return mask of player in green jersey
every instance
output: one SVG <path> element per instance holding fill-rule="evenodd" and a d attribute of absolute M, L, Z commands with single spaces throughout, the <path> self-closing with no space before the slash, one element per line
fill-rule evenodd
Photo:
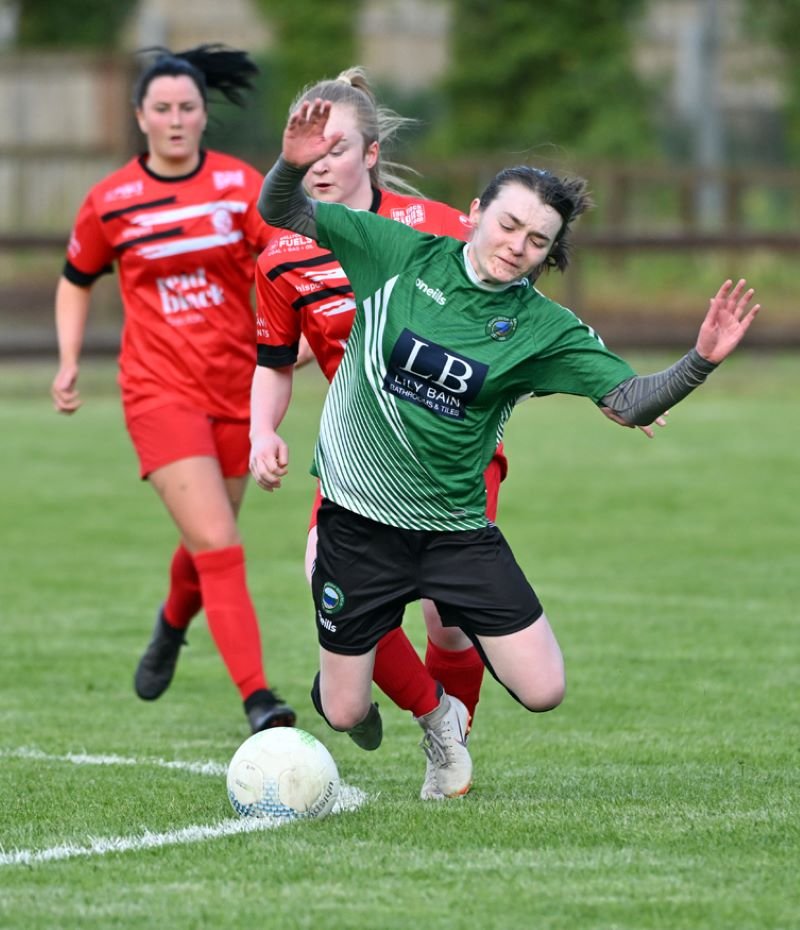
<path fill-rule="evenodd" d="M 543 609 L 499 531 L 483 514 L 482 474 L 516 402 L 523 396 L 568 393 L 588 397 L 629 425 L 648 424 L 687 395 L 738 345 L 759 310 L 745 281 L 725 282 L 711 301 L 694 348 L 668 370 L 640 378 L 570 311 L 549 300 L 529 283 L 542 267 L 566 268 L 570 224 L 586 207 L 585 184 L 525 166 L 503 170 L 470 206 L 473 236 L 468 245 L 443 237 L 432 237 L 368 213 L 307 199 L 301 184 L 306 169 L 338 143 L 337 133 L 325 134 L 330 104 L 316 101 L 303 104 L 290 118 L 284 135 L 282 157 L 266 179 L 259 206 L 266 221 L 311 237 L 336 254 L 351 283 L 358 309 L 347 349 L 326 398 L 314 462 L 325 499 L 319 515 L 319 541 L 313 588 L 321 653 L 320 706 L 332 727 L 347 731 L 375 712 L 370 700 L 372 662 L 377 639 L 401 623 L 405 603 L 423 596 L 435 601 L 445 624 L 460 627 L 472 640 L 492 674 L 530 711 L 550 710 L 562 701 L 566 682 L 560 649 Z M 444 796 L 466 793 L 471 775 L 462 719 L 447 713 L 430 738 Z M 276 446 L 273 466 L 276 487 L 285 471 L 285 452 Z"/>

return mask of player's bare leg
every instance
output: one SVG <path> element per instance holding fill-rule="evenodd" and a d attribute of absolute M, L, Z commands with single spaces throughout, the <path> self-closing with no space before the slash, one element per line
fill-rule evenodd
<path fill-rule="evenodd" d="M 563 657 L 560 648 L 546 617 L 543 613 L 537 621 L 525 629 L 515 633 L 494 637 L 478 636 L 481 647 L 500 682 L 512 692 L 524 706 L 533 711 L 547 711 L 559 705 L 563 699 L 566 687 Z"/>
<path fill-rule="evenodd" d="M 247 476 L 224 478 L 217 459 L 211 456 L 194 456 L 174 462 L 155 470 L 148 477 L 174 521 L 185 547 L 193 558 L 199 577 L 203 603 L 212 636 L 244 703 L 244 709 L 253 732 L 273 726 L 294 725 L 296 714 L 268 687 L 263 666 L 260 630 L 247 586 L 244 555 L 236 519 L 243 498 Z M 148 698 L 146 677 L 161 676 L 162 668 L 149 668 L 161 657 L 156 634 L 141 662 L 136 675 L 136 692 Z M 177 656 L 176 650 L 168 680 L 168 686 Z"/>
<path fill-rule="evenodd" d="M 375 653 L 375 649 L 362 655 L 343 655 L 331 652 L 320 646 L 320 695 L 323 713 L 330 726 L 337 730 L 348 731 L 364 721 L 373 705 L 371 699 L 372 677 Z"/>

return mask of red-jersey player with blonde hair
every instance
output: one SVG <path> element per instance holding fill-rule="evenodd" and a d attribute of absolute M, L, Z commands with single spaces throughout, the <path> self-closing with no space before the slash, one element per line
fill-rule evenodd
<path fill-rule="evenodd" d="M 211 634 L 242 700 L 251 731 L 295 723 L 295 712 L 270 689 L 265 676 L 259 627 L 246 582 L 245 558 L 236 520 L 248 479 L 250 386 L 255 359 L 255 325 L 251 299 L 255 260 L 270 235 L 255 207 L 263 176 L 247 163 L 201 146 L 209 90 L 218 90 L 236 104 L 258 69 L 244 52 L 218 45 L 208 45 L 175 54 L 159 48 L 139 77 L 134 94 L 137 122 L 147 141 L 147 151 L 93 186 L 78 212 L 56 296 L 56 319 L 60 364 L 50 390 L 58 413 L 74 414 L 81 402 L 76 383 L 92 284 L 116 262 L 125 312 L 118 371 L 125 421 L 140 462 L 140 475 L 154 487 L 178 530 L 180 541 L 171 559 L 169 592 L 157 616 L 155 630 L 134 675 L 135 692 L 144 700 L 156 700 L 170 685 L 189 622 L 204 607 Z"/>

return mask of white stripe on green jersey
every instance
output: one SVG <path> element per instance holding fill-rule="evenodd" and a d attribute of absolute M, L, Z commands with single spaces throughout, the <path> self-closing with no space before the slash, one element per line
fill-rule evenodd
<path fill-rule="evenodd" d="M 587 396 L 596 401 L 634 373 L 627 364 L 607 350 L 599 338 L 570 311 L 528 286 L 489 292 L 474 284 L 465 270 L 462 242 L 421 233 L 403 224 L 335 204 L 318 204 L 316 217 L 320 244 L 334 252 L 351 282 L 358 307 L 343 361 L 332 382 L 324 406 L 313 471 L 319 476 L 323 496 L 369 519 L 406 529 L 460 531 L 486 525 L 484 473 L 517 400 L 527 396 L 562 392 Z"/>

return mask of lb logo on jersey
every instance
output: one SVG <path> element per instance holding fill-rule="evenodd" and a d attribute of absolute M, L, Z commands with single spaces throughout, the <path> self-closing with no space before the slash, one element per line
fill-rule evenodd
<path fill-rule="evenodd" d="M 404 328 L 392 349 L 383 383 L 383 389 L 397 398 L 425 408 L 438 415 L 451 419 L 463 420 L 469 405 L 478 395 L 488 373 L 488 365 L 423 338 Z"/>
<path fill-rule="evenodd" d="M 344 607 L 345 597 L 341 589 L 335 584 L 331 582 L 325 582 L 322 587 L 321 598 L 321 608 L 328 614 L 333 614 L 337 613 Z"/>
<path fill-rule="evenodd" d="M 486 332 L 493 340 L 501 342 L 511 338 L 517 328 L 518 324 L 517 318 L 511 318 L 498 316 L 489 320 L 486 325 Z"/>

